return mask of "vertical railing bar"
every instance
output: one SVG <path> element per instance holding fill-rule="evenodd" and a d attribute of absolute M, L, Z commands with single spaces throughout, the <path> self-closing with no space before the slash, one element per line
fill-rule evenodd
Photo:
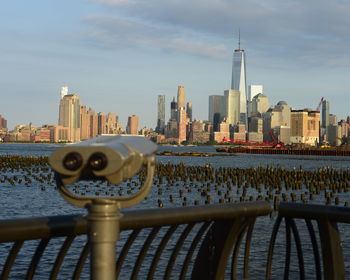
<path fill-rule="evenodd" d="M 150 280 L 154 279 L 154 274 L 156 270 L 157 266 L 158 263 L 161 255 L 170 238 L 173 234 L 177 228 L 179 226 L 174 226 L 170 227 L 159 245 L 157 250 L 150 267 L 147 279 L 151 279 Z"/>
<path fill-rule="evenodd" d="M 73 280 L 78 280 L 80 279 L 80 275 L 84 266 L 85 263 L 88 257 L 90 250 L 90 246 L 89 242 L 87 242 L 84 247 L 80 255 L 79 259 L 75 268 L 75 270 L 72 277 Z"/>
<path fill-rule="evenodd" d="M 286 253 L 285 257 L 284 274 L 284 279 L 288 279 L 289 277 L 290 260 L 291 256 L 291 233 L 289 221 L 290 218 L 286 217 L 285 217 L 286 235 Z"/>
<path fill-rule="evenodd" d="M 68 250 L 70 247 L 76 236 L 75 235 L 71 235 L 66 238 L 56 259 L 50 276 L 50 280 L 54 280 L 56 279 L 59 272 L 61 266 Z"/>
<path fill-rule="evenodd" d="M 318 246 L 314 229 L 310 219 L 305 219 L 310 236 L 313 249 L 314 256 L 315 260 L 315 265 L 316 279 L 320 279 L 322 278 L 321 269 L 321 262 Z"/>
<path fill-rule="evenodd" d="M 29 280 L 33 278 L 35 271 L 43 253 L 50 240 L 50 238 L 45 238 L 41 240 L 36 250 L 29 267 L 25 278 Z"/>
<path fill-rule="evenodd" d="M 132 232 L 129 236 L 123 247 L 121 252 L 117 259 L 116 268 L 116 277 L 118 278 L 123 264 L 125 259 L 126 258 L 130 248 L 137 237 L 141 229 L 136 229 L 132 231 Z"/>
<path fill-rule="evenodd" d="M 345 279 L 344 259 L 340 236 L 338 228 L 337 223 L 332 221 L 328 219 L 317 219 L 321 244 L 322 248 L 323 264 L 323 273 L 325 279 Z"/>
<path fill-rule="evenodd" d="M 242 224 L 240 220 L 235 223 L 239 224 L 241 223 L 240 229 L 238 229 L 239 231 L 234 247 L 232 256 L 231 275 L 231 279 L 236 279 L 237 266 L 237 262 L 239 251 L 244 235 L 251 220 L 252 219 L 246 219 Z"/>
<path fill-rule="evenodd" d="M 141 267 L 143 261 L 152 242 L 156 236 L 160 229 L 160 227 L 154 227 L 148 236 L 146 240 L 146 241 L 141 249 L 135 265 L 132 274 L 131 279 L 137 279 L 139 271 Z"/>
<path fill-rule="evenodd" d="M 190 248 L 183 263 L 181 272 L 180 277 L 180 279 L 186 279 L 186 275 L 189 264 L 195 249 L 195 248 L 201 239 L 203 235 L 208 228 L 210 226 L 211 222 L 207 222 L 202 225 L 197 234 L 193 240 L 191 244 Z"/>
<path fill-rule="evenodd" d="M 267 279 L 271 279 L 272 269 L 272 264 L 274 247 L 276 240 L 279 228 L 283 217 L 279 214 L 275 223 L 273 229 L 271 236 L 269 247 L 267 262 L 266 267 L 266 271 L 265 278 Z"/>
<path fill-rule="evenodd" d="M 300 237 L 295 223 L 294 219 L 290 219 L 288 222 L 291 226 L 297 251 L 299 265 L 300 273 L 299 271 L 300 277 L 300 279 L 305 279 L 305 268 L 303 255 Z"/>
<path fill-rule="evenodd" d="M 171 274 L 174 264 L 179 252 L 182 247 L 184 242 L 188 235 L 191 231 L 195 225 L 195 223 L 190 223 L 192 224 L 188 224 L 185 229 L 182 233 L 177 242 L 172 253 L 167 266 L 165 274 L 164 279 L 170 279 Z"/>
<path fill-rule="evenodd" d="M 246 279 L 249 277 L 249 273 L 248 268 L 249 268 L 250 252 L 252 237 L 254 227 L 256 219 L 255 217 L 253 218 L 252 219 L 251 224 L 250 224 L 246 235 L 245 252 L 244 263 L 244 267 L 243 278 Z"/>
<path fill-rule="evenodd" d="M 25 241 L 15 241 L 13 245 L 11 251 L 10 251 L 8 256 L 4 265 L 4 268 L 1 275 L 1 279 L 4 280 L 8 279 L 11 269 L 20 250 L 24 242 Z"/>

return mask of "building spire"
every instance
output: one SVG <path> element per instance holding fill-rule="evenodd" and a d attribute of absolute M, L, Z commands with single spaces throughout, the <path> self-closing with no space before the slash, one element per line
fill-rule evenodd
<path fill-rule="evenodd" d="M 238 50 L 242 49 L 240 47 L 240 30 L 239 28 L 238 41 Z"/>

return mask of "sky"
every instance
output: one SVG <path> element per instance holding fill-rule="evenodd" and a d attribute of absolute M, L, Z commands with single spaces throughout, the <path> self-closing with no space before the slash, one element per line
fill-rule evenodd
<path fill-rule="evenodd" d="M 15 125 L 32 123 L 37 126 L 45 124 L 57 124 L 61 86 L 69 85 L 69 93 L 78 93 L 82 104 L 92 108 L 97 112 L 115 112 L 125 127 L 127 117 L 134 114 L 140 116 L 140 126 L 155 127 L 157 115 L 157 95 L 166 94 L 166 118 L 169 118 L 170 102 L 177 93 L 177 85 L 185 85 L 187 101 L 193 102 L 193 115 L 195 119 L 208 119 L 208 96 L 222 93 L 231 86 L 232 53 L 237 48 L 239 29 L 241 36 L 241 47 L 246 51 L 247 84 L 262 84 L 272 106 L 282 99 L 295 109 L 311 108 L 315 110 L 322 96 L 330 102 L 330 111 L 341 119 L 350 114 L 349 72 L 350 68 L 350 0 L 248 0 L 242 1 L 228 0 L 12 0 L 2 2 L 0 9 L 0 89 L 1 95 L 0 114 L 8 120 L 8 126 L 11 130 Z"/>

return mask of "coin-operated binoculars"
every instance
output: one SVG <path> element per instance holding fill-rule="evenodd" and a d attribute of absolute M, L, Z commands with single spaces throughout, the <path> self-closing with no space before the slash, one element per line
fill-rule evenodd
<path fill-rule="evenodd" d="M 155 164 L 155 159 L 154 154 L 157 148 L 154 143 L 142 137 L 136 136 L 101 136 L 96 138 L 79 143 L 63 147 L 53 152 L 49 159 L 49 163 L 55 172 L 56 181 L 58 189 L 65 200 L 74 205 L 80 207 L 86 207 L 88 210 L 89 236 L 89 242 L 91 246 L 91 279 L 116 279 L 115 269 L 116 265 L 116 256 L 115 246 L 119 236 L 120 208 L 130 207 L 140 202 L 146 197 L 150 190 L 154 174 Z M 135 193 L 129 196 L 113 197 L 88 197 L 76 195 L 69 191 L 66 185 L 82 180 L 95 180 L 104 179 L 113 184 L 119 184 L 123 181 L 137 174 L 144 165 L 147 169 L 147 175 L 142 187 Z"/>

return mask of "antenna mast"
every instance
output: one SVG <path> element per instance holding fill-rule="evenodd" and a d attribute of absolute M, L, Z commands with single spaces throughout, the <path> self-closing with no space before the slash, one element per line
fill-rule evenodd
<path fill-rule="evenodd" d="M 238 50 L 240 50 L 240 28 L 239 30 L 239 34 L 238 38 L 239 36 L 238 45 Z"/>

